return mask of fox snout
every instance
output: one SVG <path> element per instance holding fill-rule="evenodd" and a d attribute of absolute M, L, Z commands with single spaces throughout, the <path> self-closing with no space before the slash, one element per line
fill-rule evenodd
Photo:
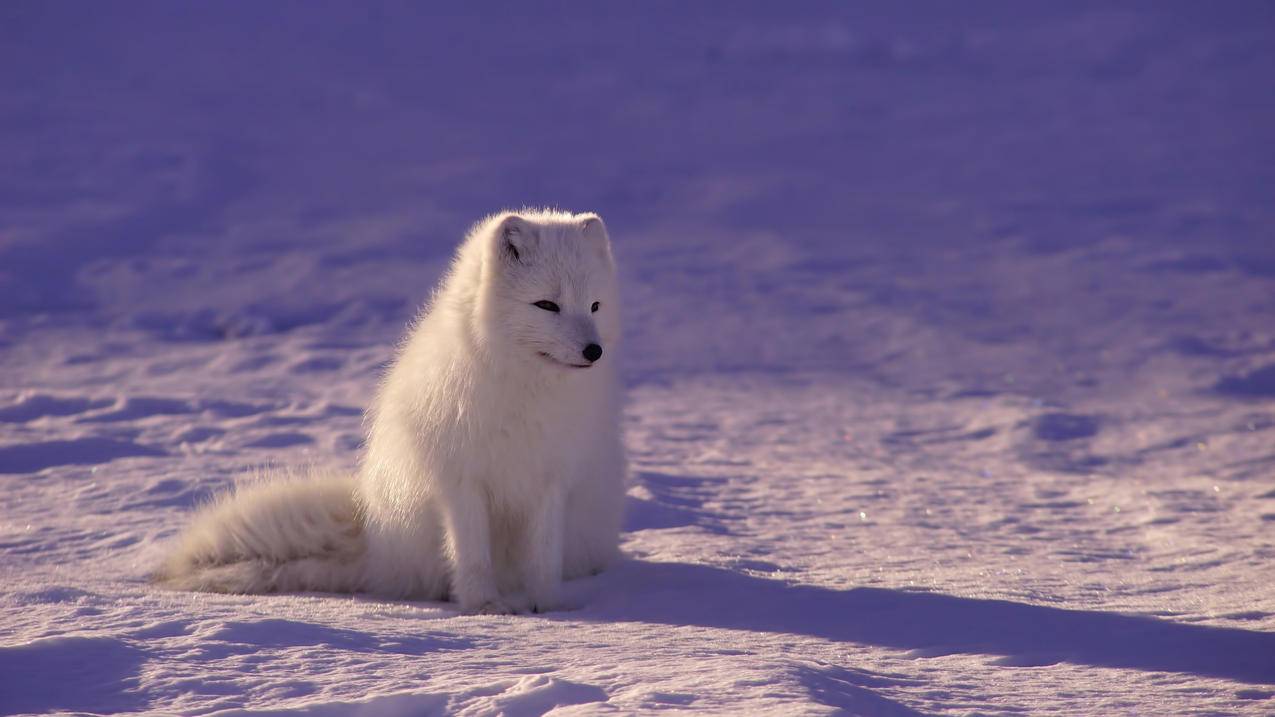
<path fill-rule="evenodd" d="M 592 363 L 596 361 L 602 356 L 603 352 L 602 347 L 596 343 L 590 343 L 583 349 L 582 353 L 583 357 L 589 362 Z"/>

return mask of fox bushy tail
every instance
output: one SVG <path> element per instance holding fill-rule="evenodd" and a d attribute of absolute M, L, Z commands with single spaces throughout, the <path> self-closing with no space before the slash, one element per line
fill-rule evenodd
<path fill-rule="evenodd" d="M 362 517 L 355 496 L 353 477 L 332 473 L 309 472 L 266 477 L 243 483 L 199 510 L 162 567 L 152 576 L 157 583 L 176 589 L 228 593 L 295 592 L 299 591 L 356 592 L 363 582 L 365 544 Z"/>

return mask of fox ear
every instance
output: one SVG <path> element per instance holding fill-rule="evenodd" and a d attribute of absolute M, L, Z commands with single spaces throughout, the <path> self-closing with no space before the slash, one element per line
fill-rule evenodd
<path fill-rule="evenodd" d="M 605 246 L 609 241 L 607 230 L 603 220 L 596 214 L 589 213 L 581 216 L 581 228 L 583 235 L 592 240 L 602 242 Z"/>
<path fill-rule="evenodd" d="M 614 268 L 614 261 L 612 256 L 608 233 L 604 221 L 597 214 L 589 213 L 578 216 L 582 233 L 588 244 L 592 245 L 601 255 L 610 267 Z"/>
<path fill-rule="evenodd" d="M 500 221 L 495 232 L 495 238 L 499 254 L 512 262 L 521 264 L 526 262 L 538 237 L 535 226 L 517 214 L 510 214 Z"/>

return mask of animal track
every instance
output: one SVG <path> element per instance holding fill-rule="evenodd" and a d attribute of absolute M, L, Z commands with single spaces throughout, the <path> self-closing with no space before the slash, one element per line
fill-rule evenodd
<path fill-rule="evenodd" d="M 247 448 L 281 448 L 314 443 L 314 439 L 307 434 L 291 432 L 280 432 L 266 435 L 244 444 Z"/>
<path fill-rule="evenodd" d="M 714 533 L 723 534 L 729 532 L 720 517 L 703 508 L 704 504 L 715 494 L 708 486 L 725 482 L 720 478 L 692 478 L 647 472 L 636 474 L 633 487 L 637 495 L 630 494 L 627 498 L 624 531 L 631 532 L 697 525 Z"/>
<path fill-rule="evenodd" d="M 20 396 L 16 402 L 0 409 L 0 422 L 11 423 L 23 423 L 47 416 L 64 416 L 78 414 L 112 405 L 111 399 L 96 399 L 84 397 L 64 396 L 36 393 L 28 393 Z"/>
<path fill-rule="evenodd" d="M 147 657 L 146 653 L 115 638 L 69 636 L 42 639 L 20 645 L 0 648 L 0 687 L 5 695 L 3 705 L 5 713 L 68 711 L 116 712 L 145 709 L 145 700 L 134 691 L 137 681 L 136 676 Z M 67 689 L 66 678 L 74 674 L 75 689 Z"/>
<path fill-rule="evenodd" d="M 19 444 L 0 447 L 0 474 L 32 473 L 56 466 L 106 463 L 120 458 L 146 456 L 154 457 L 167 455 L 164 451 L 157 448 L 132 442 L 98 437 L 86 437 L 77 439 Z"/>
<path fill-rule="evenodd" d="M 0 423 L 24 423 L 45 417 L 73 417 L 77 423 L 109 423 L 139 420 L 155 416 L 169 416 L 208 412 L 222 418 L 239 418 L 266 412 L 275 408 L 274 404 L 241 402 L 221 400 L 196 400 L 155 396 L 103 397 L 63 396 L 40 393 L 27 393 L 19 396 L 14 403 L 0 408 Z"/>

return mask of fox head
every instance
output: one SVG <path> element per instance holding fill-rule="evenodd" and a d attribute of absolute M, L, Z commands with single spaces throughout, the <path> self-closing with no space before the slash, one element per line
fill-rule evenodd
<path fill-rule="evenodd" d="M 490 232 L 484 232 L 484 258 L 478 310 L 491 351 L 524 352 L 526 358 L 566 371 L 583 371 L 608 360 L 620 336 L 615 268 L 606 227 L 600 217 L 593 213 L 575 214 L 527 211 L 498 215 L 489 222 Z"/>

